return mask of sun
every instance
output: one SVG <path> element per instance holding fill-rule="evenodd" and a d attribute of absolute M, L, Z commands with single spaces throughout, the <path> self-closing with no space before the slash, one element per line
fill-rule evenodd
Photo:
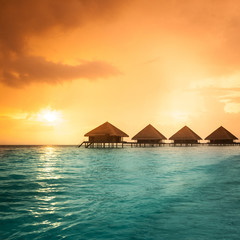
<path fill-rule="evenodd" d="M 46 108 L 41 110 L 38 115 L 38 120 L 42 122 L 55 123 L 61 121 L 62 115 L 61 117 L 61 112 L 59 111 L 53 110 L 49 107 Z"/>
<path fill-rule="evenodd" d="M 46 112 L 43 116 L 44 119 L 49 122 L 53 122 L 57 120 L 57 113 L 53 111 L 48 111 L 50 112 Z"/>

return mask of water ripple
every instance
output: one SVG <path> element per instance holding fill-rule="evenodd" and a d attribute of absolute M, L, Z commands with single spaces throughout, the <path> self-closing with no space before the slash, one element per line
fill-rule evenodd
<path fill-rule="evenodd" d="M 230 240 L 239 239 L 240 211 L 240 177 L 239 173 L 240 165 L 240 148 L 236 147 L 216 148 L 199 147 L 187 148 L 170 148 L 138 149 L 132 148 L 114 150 L 110 149 L 79 149 L 75 147 L 42 146 L 34 147 L 10 147 L 0 147 L 0 239 L 105 239 L 114 239 L 118 240 L 129 239 L 195 239 L 226 239 Z"/>

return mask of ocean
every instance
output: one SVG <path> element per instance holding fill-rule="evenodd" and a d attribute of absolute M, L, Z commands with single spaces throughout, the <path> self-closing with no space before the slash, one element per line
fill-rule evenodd
<path fill-rule="evenodd" d="M 208 146 L 188 147 L 131 148 L 115 149 L 87 149 L 74 146 L 1 146 L 0 151 L 0 239 L 43 239 L 106 240 L 110 239 L 117 240 L 199 240 L 224 239 L 229 240 L 240 239 L 240 146 L 212 147 Z"/>

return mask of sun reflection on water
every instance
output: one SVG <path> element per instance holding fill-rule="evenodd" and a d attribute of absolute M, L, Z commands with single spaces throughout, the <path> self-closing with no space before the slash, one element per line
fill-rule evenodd
<path fill-rule="evenodd" d="M 45 146 L 47 147 L 44 147 L 40 150 L 44 151 L 42 152 L 40 160 L 45 160 L 52 159 L 56 157 L 56 150 L 55 148 L 50 146 Z"/>
<path fill-rule="evenodd" d="M 54 216 L 59 209 L 57 205 L 57 197 L 56 193 L 63 188 L 59 187 L 59 179 L 61 178 L 61 174 L 59 172 L 60 166 L 60 160 L 59 153 L 57 147 L 48 146 L 44 146 L 39 149 L 39 163 L 38 161 L 36 180 L 39 186 L 34 197 L 37 204 L 32 210 L 31 208 L 31 213 L 36 217 L 41 217 L 45 220 L 40 224 L 50 225 L 48 226 L 56 227 L 54 222 L 48 221 L 44 218 L 48 216 Z"/>
<path fill-rule="evenodd" d="M 59 158 L 58 159 L 58 154 L 55 147 L 47 146 L 48 147 L 44 147 L 40 150 L 42 151 L 39 161 L 39 167 L 38 172 L 39 170 L 38 179 L 57 179 L 60 177 L 59 174 L 57 174 Z"/>

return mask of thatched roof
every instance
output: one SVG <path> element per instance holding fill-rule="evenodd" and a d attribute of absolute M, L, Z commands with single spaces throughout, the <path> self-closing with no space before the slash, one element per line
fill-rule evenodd
<path fill-rule="evenodd" d="M 163 135 L 156 129 L 150 124 L 148 125 L 133 137 L 132 140 L 163 140 L 167 138 Z"/>
<path fill-rule="evenodd" d="M 207 140 L 234 140 L 239 139 L 231 133 L 226 129 L 223 127 L 221 126 L 213 132 L 208 136 L 204 139 Z"/>
<path fill-rule="evenodd" d="M 181 129 L 171 137 L 168 139 L 173 140 L 202 140 L 202 138 L 200 137 L 188 127 L 186 126 L 185 126 Z"/>
<path fill-rule="evenodd" d="M 125 137 L 129 137 L 128 135 L 108 122 L 105 122 L 105 123 L 101 125 L 89 132 L 84 135 L 85 136 L 96 136 L 107 135 L 114 136 Z"/>

